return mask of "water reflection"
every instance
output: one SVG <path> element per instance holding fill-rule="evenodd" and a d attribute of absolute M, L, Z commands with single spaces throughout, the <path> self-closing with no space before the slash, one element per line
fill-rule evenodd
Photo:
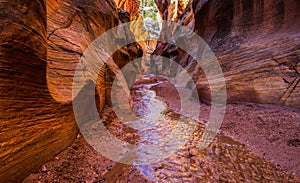
<path fill-rule="evenodd" d="M 228 137 L 218 135 L 211 145 L 204 151 L 200 151 L 197 147 L 198 142 L 200 141 L 205 127 L 204 123 L 197 122 L 197 128 L 196 128 L 187 144 L 176 153 L 170 157 L 158 163 L 146 165 L 140 165 L 134 166 L 155 182 L 246 182 L 293 182 L 292 178 L 285 173 L 277 169 L 276 167 L 262 159 L 254 156 L 246 149 L 245 145 L 235 141 Z M 146 117 L 145 123 L 135 124 L 131 126 L 137 130 L 132 133 L 137 137 L 136 144 L 148 144 L 157 143 L 160 139 L 165 137 L 170 134 L 174 127 L 178 122 L 178 120 L 182 120 L 186 123 L 196 122 L 190 118 L 169 111 L 165 108 L 161 114 L 164 115 L 163 120 L 151 120 L 151 110 L 155 110 L 155 103 L 160 103 L 163 101 L 156 96 L 155 92 L 150 89 L 153 86 L 161 84 L 165 81 L 154 80 L 150 77 L 144 77 L 142 83 L 133 87 L 132 92 L 134 103 L 134 110 L 135 114 L 142 117 Z M 162 110 L 161 108 L 156 110 Z"/>

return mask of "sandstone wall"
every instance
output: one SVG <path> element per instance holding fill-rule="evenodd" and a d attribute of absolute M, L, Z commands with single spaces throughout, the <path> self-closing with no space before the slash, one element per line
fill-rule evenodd
<path fill-rule="evenodd" d="M 100 0 L 96 1 L 74 0 L 62 0 L 58 1 L 47 1 L 47 41 L 48 45 L 47 60 L 47 77 L 49 90 L 54 98 L 58 101 L 67 103 L 72 101 L 72 86 L 74 71 L 80 58 L 83 54 L 85 50 L 91 43 L 95 39 L 105 31 L 119 24 L 118 13 L 114 3 L 112 2 Z M 97 90 L 100 96 L 101 109 L 105 103 L 104 93 L 105 83 L 104 81 L 105 69 L 103 69 L 99 76 L 99 80 Z"/>
<path fill-rule="evenodd" d="M 116 3 L 118 8 L 122 9 L 123 10 L 124 10 L 130 14 L 130 19 L 132 20 L 137 16 L 140 4 L 140 1 L 138 0 L 115 0 Z"/>
<path fill-rule="evenodd" d="M 176 21 L 180 19 L 188 3 L 188 1 L 186 0 L 155 0 L 156 5 L 157 5 L 160 12 L 161 16 L 163 20 L 174 21 Z"/>
<path fill-rule="evenodd" d="M 105 31 L 120 24 L 122 16 L 113 1 L 99 0 L 34 0 L 12 1 L 0 0 L 0 25 L 1 29 L 0 48 L 0 127 L 0 182 L 17 182 L 39 168 L 42 164 L 48 161 L 65 148 L 75 139 L 78 131 L 72 108 L 72 101 L 76 96 L 72 96 L 72 85 L 75 68 L 85 50 L 92 41 Z M 112 56 L 119 67 L 123 66 L 133 58 L 137 57 L 141 50 L 138 44 L 132 44 L 122 48 Z M 105 80 L 108 76 L 109 70 L 106 66 L 99 74 L 97 82 L 97 105 L 100 111 L 106 103 L 105 99 L 106 91 L 110 83 Z M 105 44 L 117 44 L 117 42 L 109 41 Z"/>
<path fill-rule="evenodd" d="M 226 80 L 229 101 L 238 102 L 245 102 L 268 103 L 287 105 L 295 107 L 300 107 L 299 63 L 300 47 L 300 2 L 293 0 L 262 0 L 258 1 L 250 0 L 245 1 L 239 0 L 230 0 L 222 1 L 215 0 L 206 2 L 202 5 L 198 2 L 194 1 L 193 6 L 195 13 L 195 31 L 199 33 L 209 44 L 215 52 L 221 64 Z M 205 96 L 209 95 L 209 89 L 202 74 L 197 83 L 201 91 L 199 93 Z"/>
<path fill-rule="evenodd" d="M 299 69 L 300 41 L 300 5 L 299 1 L 293 0 L 226 0 L 202 0 L 198 1 L 192 1 L 192 9 L 186 11 L 185 16 L 181 16 L 176 22 L 186 25 L 200 35 L 209 45 L 213 50 L 219 60 L 225 76 L 228 96 L 228 102 L 245 102 L 268 103 L 286 105 L 296 107 L 300 107 Z M 206 103 L 210 103 L 210 91 L 206 78 L 201 69 L 194 67 L 195 64 L 192 58 L 180 49 L 171 45 L 159 43 L 154 53 L 168 57 L 179 63 L 188 69 L 197 84 L 197 89 L 201 100 Z M 185 35 L 174 35 L 174 40 L 182 39 Z M 194 19 L 187 18 L 190 13 L 194 13 Z M 168 7 L 163 7 L 164 11 L 167 11 Z M 192 44 L 191 41 L 186 44 Z"/>
<path fill-rule="evenodd" d="M 1 29 L 0 48 L 1 52 L 0 61 L 0 121 L 0 182 L 16 182 L 20 181 L 33 170 L 37 168 L 57 154 L 71 143 L 77 134 L 77 130 L 74 118 L 72 112 L 72 108 L 71 104 L 63 104 L 54 100 L 47 89 L 46 70 L 47 65 L 46 58 L 47 46 L 46 17 L 46 3 L 42 0 L 25 0 L 23 1 L 0 1 L 0 23 Z"/>

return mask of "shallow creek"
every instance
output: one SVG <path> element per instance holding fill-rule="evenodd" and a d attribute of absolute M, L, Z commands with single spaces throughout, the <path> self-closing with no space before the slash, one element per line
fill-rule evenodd
<path fill-rule="evenodd" d="M 269 162 L 254 155 L 248 150 L 246 146 L 228 137 L 218 134 L 212 143 L 204 150 L 200 150 L 198 146 L 205 128 L 205 123 L 175 112 L 170 110 L 164 102 L 164 99 L 157 97 L 156 92 L 150 88 L 165 82 L 149 77 L 142 80 L 132 87 L 131 92 L 133 103 L 133 111 L 136 116 L 144 119 L 124 124 L 118 120 L 113 120 L 105 124 L 112 134 L 121 140 L 141 147 L 151 144 L 158 144 L 172 133 L 175 133 L 177 138 L 186 140 L 183 146 L 177 149 L 176 153 L 170 153 L 174 148 L 174 143 L 166 143 L 166 145 L 160 147 L 162 150 L 155 151 L 155 158 L 162 158 L 154 163 L 144 164 L 125 165 L 118 163 L 107 173 L 98 179 L 101 182 L 128 182 L 129 179 L 136 183 L 135 178 L 129 178 L 133 172 L 138 172 L 148 182 L 248 182 L 295 182 L 295 179 Z M 196 124 L 191 133 L 185 131 L 185 125 Z M 104 136 L 95 140 L 109 141 Z M 176 129 L 176 127 L 180 121 L 183 125 Z M 97 128 L 98 123 L 95 123 L 93 128 Z M 87 124 L 90 130 L 92 124 Z"/>
<path fill-rule="evenodd" d="M 275 166 L 268 162 L 251 154 L 244 145 L 228 137 L 218 135 L 208 148 L 203 151 L 199 150 L 196 146 L 201 139 L 204 130 L 205 124 L 168 110 L 162 99 L 156 96 L 155 92 L 150 87 L 158 85 L 163 81 L 157 81 L 153 84 L 149 83 L 146 78 L 140 84 L 133 87 L 132 92 L 134 103 L 134 112 L 136 116 L 145 117 L 143 123 L 128 124 L 134 129 L 126 131 L 126 140 L 131 143 L 139 145 L 148 144 L 155 144 L 162 138 L 166 137 L 173 129 L 178 120 L 182 120 L 186 123 L 197 123 L 195 131 L 191 134 L 188 142 L 174 154 L 164 160 L 146 165 L 134 165 L 134 168 L 140 170 L 143 175 L 147 177 L 149 181 L 158 182 L 295 182 L 287 174 L 282 171 L 278 170 Z M 151 113 L 154 110 L 164 111 L 159 114 L 164 115 L 163 120 L 151 121 Z M 122 182 L 122 180 L 114 180 L 118 182 Z M 156 110 L 155 106 L 160 106 Z M 177 135 L 187 135 L 183 133 Z M 120 171 L 120 167 L 115 171 Z M 156 156 L 162 156 L 160 153 Z M 108 176 L 106 180 L 110 181 Z"/>
<path fill-rule="evenodd" d="M 194 111 L 200 109 L 188 102 L 188 111 L 180 110 L 177 94 L 171 83 L 157 78 L 146 77 L 136 82 L 131 91 L 134 114 L 138 117 L 142 117 L 142 120 L 130 123 L 123 122 L 116 115 L 115 110 L 111 107 L 106 106 L 102 113 L 102 121 L 91 121 L 83 124 L 80 132 L 72 145 L 58 155 L 54 159 L 42 166 L 38 173 L 31 174 L 23 183 L 40 182 L 55 182 L 116 183 L 165 182 L 169 183 L 178 182 L 266 182 L 287 182 L 296 183 L 300 180 L 292 174 L 281 170 L 281 166 L 275 165 L 255 155 L 247 149 L 253 147 L 246 141 L 238 142 L 224 135 L 223 128 L 213 141 L 206 149 L 201 151 L 196 147 L 202 139 L 202 135 L 206 125 L 206 117 L 209 106 L 201 106 L 200 122 L 196 120 Z M 121 141 L 141 147 L 152 144 L 157 145 L 172 132 L 178 135 L 178 139 L 185 138 L 185 143 L 172 154 L 174 144 L 167 143 L 162 146 L 163 152 L 158 148 L 151 149 L 156 158 L 162 158 L 155 163 L 126 165 L 109 159 L 89 144 L 83 134 L 85 129 L 97 145 L 101 141 L 107 143 L 105 148 L 102 143 L 98 149 L 105 150 L 113 145 L 106 135 L 99 136 L 99 126 L 104 125 L 112 136 L 117 138 Z M 271 120 L 266 122 L 271 123 L 277 120 L 290 120 L 280 126 L 290 123 L 297 119 L 297 113 L 285 110 L 279 113 L 277 108 L 273 109 L 258 107 L 236 106 L 232 109 L 227 111 L 227 115 L 236 115 L 234 109 L 242 115 L 249 115 L 245 118 L 228 118 L 241 121 L 239 128 L 246 130 L 253 127 L 255 130 L 255 124 L 261 124 L 261 119 L 254 118 L 264 113 L 268 116 L 272 116 Z M 192 132 L 188 133 L 180 129 L 175 131 L 175 127 L 180 122 L 184 124 L 197 124 Z M 267 138 L 269 129 L 277 130 L 270 124 L 264 132 L 266 136 L 261 136 L 262 141 Z M 296 155 L 288 156 L 276 148 L 274 153 L 283 153 L 278 156 L 288 158 L 298 157 Z M 154 118 L 153 113 L 158 113 L 160 118 Z M 254 126 L 241 126 L 253 122 Z M 224 120 L 223 124 L 228 125 L 228 121 Z M 261 148 L 274 146 L 257 146 Z M 249 134 L 256 134 L 253 130 Z M 264 151 L 271 152 L 271 148 Z M 289 119 L 294 114 L 295 118 Z M 292 151 L 293 147 L 286 150 Z M 121 150 L 117 147 L 116 152 Z M 286 127 L 286 130 L 293 131 Z M 156 97 L 158 95 L 164 98 Z M 227 134 L 231 136 L 232 132 Z M 277 115 L 270 114 L 271 112 Z"/>

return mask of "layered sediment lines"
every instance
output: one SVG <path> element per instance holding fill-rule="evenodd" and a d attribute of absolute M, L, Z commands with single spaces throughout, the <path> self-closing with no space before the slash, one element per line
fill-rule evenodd
<path fill-rule="evenodd" d="M 90 44 L 99 36 L 111 28 L 134 19 L 138 12 L 139 3 L 134 1 L 78 0 L 32 0 L 14 1 L 0 0 L 0 26 L 1 30 L 0 49 L 0 180 L 4 182 L 17 182 L 52 158 L 73 142 L 78 131 L 76 121 L 73 113 L 72 102 L 77 96 L 72 96 L 72 86 L 75 69 L 81 57 Z M 155 0 L 163 20 L 172 21 L 182 24 L 195 31 L 210 45 L 218 59 L 225 77 L 228 97 L 228 102 L 245 102 L 268 103 L 300 107 L 300 66 L 299 62 L 300 48 L 300 2 L 296 0 L 212 0 L 188 1 Z M 171 59 L 179 63 L 189 71 L 196 84 L 200 99 L 204 102 L 210 103 L 210 88 L 200 67 L 195 67 L 195 61 L 179 48 L 165 43 L 158 43 L 155 53 Z M 110 65 L 106 65 L 99 73 L 96 83 L 96 96 L 98 111 L 102 110 L 105 104 L 110 104 L 111 93 L 110 88 L 116 72 L 109 69 Z M 143 54 L 141 46 L 136 43 L 124 46 L 112 55 L 113 60 L 112 64 L 121 68 L 129 62 Z M 187 41 L 186 35 L 176 34 L 173 39 Z M 125 40 L 108 41 L 104 44 L 119 44 Z M 128 34 L 125 38 L 132 39 L 132 35 Z M 175 69 L 170 66 L 164 66 L 168 69 Z M 199 48 L 195 45 L 195 52 Z M 184 42 L 189 45 L 193 42 Z"/>
<path fill-rule="evenodd" d="M 48 90 L 46 77 L 47 57 L 46 6 L 45 1 L 39 0 L 29 1 L 0 1 L 1 17 L 1 51 L 0 78 L 1 82 L 0 89 L 0 117 L 1 121 L 0 126 L 0 178 L 1 182 L 17 182 L 21 180 L 33 170 L 38 168 L 41 164 L 51 159 L 58 153 L 70 144 L 76 136 L 77 132 L 76 124 L 72 112 L 72 108 L 71 104 L 62 104 L 53 99 Z"/>
<path fill-rule="evenodd" d="M 299 108 L 300 104 L 299 72 L 300 36 L 299 30 L 300 26 L 299 2 L 294 0 L 282 1 L 276 1 L 268 0 L 254 1 L 228 0 L 224 1 L 216 0 L 210 0 L 206 1 L 192 1 L 192 9 L 186 9 L 185 15 L 181 16 L 176 22 L 187 25 L 204 39 L 210 46 L 216 55 L 222 68 L 225 77 L 228 96 L 228 102 L 245 102 L 268 103 L 292 106 Z M 195 60 L 178 48 L 168 44 L 160 43 L 154 53 L 168 57 L 176 61 L 189 70 L 197 84 L 197 89 L 201 100 L 206 103 L 210 103 L 210 94 L 209 85 L 203 72 L 200 67 L 195 67 Z M 174 35 L 173 39 L 177 40 L 184 37 L 184 35 Z M 188 19 L 186 15 L 194 13 L 194 19 Z M 168 7 L 163 7 L 161 11 L 164 12 L 168 10 Z M 193 44 L 190 40 L 187 44 Z M 196 45 L 194 49 L 198 49 Z"/>
<path fill-rule="evenodd" d="M 21 180 L 33 171 L 38 169 L 42 164 L 50 160 L 57 154 L 72 143 L 78 132 L 77 125 L 73 114 L 72 101 L 77 95 L 72 96 L 72 85 L 74 73 L 77 65 L 88 46 L 101 34 L 127 20 L 122 17 L 122 12 L 118 11 L 115 3 L 111 1 L 98 0 L 94 1 L 78 0 L 39 0 L 7 1 L 1 0 L 0 5 L 1 24 L 0 55 L 0 117 L 1 121 L 0 126 L 0 182 L 17 182 Z M 114 74 L 106 66 L 100 70 L 96 84 L 97 92 L 97 106 L 100 112 L 107 101 L 105 96 L 109 90 Z M 138 44 L 132 44 L 124 47 L 112 55 L 116 65 L 121 67 L 142 52 Z M 117 44 L 118 41 L 114 42 L 110 41 L 106 44 Z"/>

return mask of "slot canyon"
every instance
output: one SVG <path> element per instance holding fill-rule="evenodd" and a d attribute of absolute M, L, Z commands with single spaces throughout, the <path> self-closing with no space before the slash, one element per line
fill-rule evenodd
<path fill-rule="evenodd" d="M 21 182 L 25 183 L 68 182 L 96 183 L 109 182 L 171 182 L 300 182 L 300 0 L 21 0 L 0 0 L 0 183 Z M 139 149 L 120 157 L 123 151 L 122 144 Z M 109 132 L 107 136 L 101 136 L 101 129 L 101 125 Z M 138 121 L 127 122 L 127 112 Z M 108 52 L 97 47 L 96 43 L 114 51 Z M 148 162 L 147 152 L 158 161 Z M 219 122 L 210 130 L 211 124 L 214 120 Z M 198 143 L 207 145 L 200 149 Z M 196 59 L 201 57 L 201 63 Z"/>

